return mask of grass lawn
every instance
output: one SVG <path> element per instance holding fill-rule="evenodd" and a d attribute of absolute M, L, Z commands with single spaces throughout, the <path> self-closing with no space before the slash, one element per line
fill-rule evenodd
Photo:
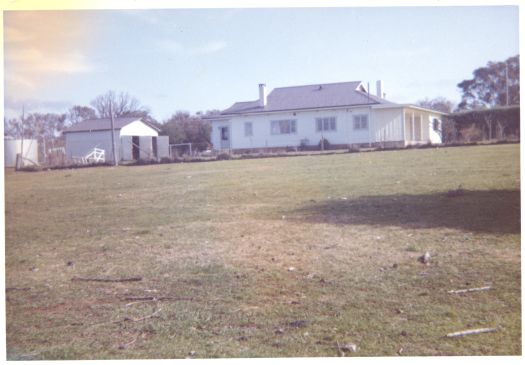
<path fill-rule="evenodd" d="M 519 144 L 213 162 L 69 170 L 34 173 L 6 173 L 6 267 L 7 359 L 101 359 L 132 358 L 340 356 L 338 345 L 357 344 L 357 351 L 344 353 L 349 356 L 482 355 L 521 355 L 521 316 Z M 143 277 L 143 281 L 115 283 L 71 281 L 75 277 Z M 452 339 L 445 337 L 448 332 L 492 326 L 498 331 Z M 494 290 L 458 295 L 448 294 L 447 290 L 489 286 Z M 447 191 L 462 186 L 463 195 L 448 198 Z M 427 251 L 432 255 L 428 266 L 416 260 Z M 160 297 L 166 300 L 140 302 L 129 297 Z"/>

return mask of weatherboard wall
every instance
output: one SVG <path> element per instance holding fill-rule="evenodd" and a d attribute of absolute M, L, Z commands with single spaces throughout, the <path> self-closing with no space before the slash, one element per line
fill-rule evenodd
<path fill-rule="evenodd" d="M 372 109 L 367 107 L 347 108 L 320 110 L 247 115 L 243 116 L 235 116 L 228 120 L 216 121 L 212 123 L 212 142 L 215 149 L 221 149 L 220 128 L 229 125 L 230 141 L 230 148 L 235 149 L 267 148 L 300 146 L 303 141 L 311 146 L 318 145 L 322 137 L 332 144 L 361 144 L 388 141 L 401 141 L 403 133 L 402 128 L 402 108 L 388 109 Z M 287 134 L 272 134 L 271 123 L 278 120 L 296 120 L 296 132 Z M 329 131 L 316 131 L 316 118 L 336 117 L 336 129 Z M 368 119 L 368 129 L 354 129 L 354 115 L 366 115 Z M 245 123 L 252 123 L 252 135 L 246 135 Z"/>
<path fill-rule="evenodd" d="M 99 148 L 105 150 L 105 157 L 106 161 L 112 161 L 112 146 L 111 131 L 78 132 L 70 133 L 65 133 L 66 153 L 68 159 L 81 158 L 92 152 L 94 148 Z M 115 139 L 117 146 L 117 159 L 120 159 L 119 154 L 120 148 L 119 131 L 115 131 Z"/>

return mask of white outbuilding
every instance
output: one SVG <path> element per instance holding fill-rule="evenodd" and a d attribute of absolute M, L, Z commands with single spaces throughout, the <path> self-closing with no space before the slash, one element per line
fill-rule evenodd
<path fill-rule="evenodd" d="M 4 167 L 15 167 L 16 163 L 17 154 L 20 154 L 23 158 L 24 163 L 33 163 L 38 164 L 38 141 L 35 139 L 16 139 L 8 137 L 4 137 Z"/>
<path fill-rule="evenodd" d="M 116 153 L 118 161 L 143 160 L 159 160 L 165 157 L 169 157 L 169 136 L 159 136 L 160 129 L 136 117 L 114 118 L 114 136 L 116 144 Z M 104 118 L 100 119 L 92 119 L 83 121 L 68 128 L 64 131 L 66 151 L 66 156 L 69 160 L 76 161 L 82 160 L 89 156 L 98 156 L 102 155 L 104 161 L 113 161 L 112 151 L 111 122 L 109 118 Z"/>

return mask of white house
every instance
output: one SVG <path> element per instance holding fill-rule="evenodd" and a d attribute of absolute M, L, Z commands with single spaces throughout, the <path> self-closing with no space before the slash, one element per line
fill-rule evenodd
<path fill-rule="evenodd" d="M 126 118 L 114 118 L 114 133 L 116 144 L 116 150 L 117 160 L 160 159 L 164 157 L 169 157 L 169 147 L 168 136 L 158 136 L 159 129 L 143 121 L 139 118 L 131 117 Z M 63 131 L 65 137 L 66 153 L 67 158 L 71 160 L 80 159 L 88 155 L 96 148 L 104 151 L 106 161 L 113 161 L 112 151 L 111 122 L 109 118 L 86 120 L 74 125 Z"/>
<path fill-rule="evenodd" d="M 265 84 L 259 84 L 259 100 L 238 102 L 219 114 L 208 118 L 212 125 L 212 142 L 215 150 L 231 150 L 241 152 L 253 150 L 304 146 L 312 148 L 319 145 L 322 138 L 331 144 L 345 148 L 352 145 L 366 146 L 402 147 L 416 144 L 441 143 L 441 121 L 443 113 L 408 104 L 398 104 L 385 100 L 382 81 L 377 81 L 376 95 L 370 94 L 361 81 L 275 88 L 268 96 Z"/>

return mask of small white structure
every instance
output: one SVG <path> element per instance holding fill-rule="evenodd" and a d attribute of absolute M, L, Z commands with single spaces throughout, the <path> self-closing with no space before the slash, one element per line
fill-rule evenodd
<path fill-rule="evenodd" d="M 133 160 L 159 160 L 164 157 L 169 157 L 168 136 L 158 136 L 159 129 L 143 121 L 139 118 L 114 118 L 114 136 L 116 144 L 116 151 L 117 159 L 126 161 Z M 113 161 L 112 149 L 111 126 L 111 122 L 109 118 L 97 119 L 86 120 L 72 126 L 64 131 L 66 148 L 66 155 L 69 160 L 79 160 L 92 153 L 96 149 L 99 151 L 97 156 L 101 156 L 101 151 L 104 151 L 104 155 L 105 161 Z"/>
<path fill-rule="evenodd" d="M 32 161 L 35 163 L 38 163 L 38 141 L 35 139 L 16 139 L 5 137 L 4 140 L 4 167 L 16 167 L 16 158 L 17 154 L 21 154 L 24 159 Z"/>
<path fill-rule="evenodd" d="M 370 93 L 361 81 L 286 87 L 277 88 L 267 95 L 265 84 L 259 84 L 259 99 L 254 101 L 238 102 L 216 116 L 208 117 L 212 125 L 212 144 L 216 150 L 246 151 L 273 148 L 318 146 L 321 140 L 327 140 L 331 145 L 345 148 L 351 145 L 364 146 L 402 147 L 412 145 L 431 143 L 441 143 L 442 117 L 445 113 L 407 104 L 397 104 L 386 100 L 382 80 L 376 83 L 376 95 Z"/>

